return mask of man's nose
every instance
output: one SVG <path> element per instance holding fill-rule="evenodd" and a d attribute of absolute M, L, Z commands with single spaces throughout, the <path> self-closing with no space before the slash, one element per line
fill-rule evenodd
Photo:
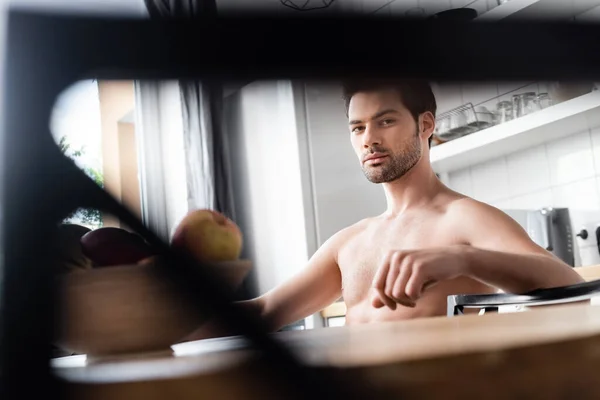
<path fill-rule="evenodd" d="M 381 143 L 381 139 L 378 132 L 376 128 L 371 127 L 367 126 L 363 135 L 363 147 L 365 148 L 369 148 L 375 145 L 380 145 Z"/>

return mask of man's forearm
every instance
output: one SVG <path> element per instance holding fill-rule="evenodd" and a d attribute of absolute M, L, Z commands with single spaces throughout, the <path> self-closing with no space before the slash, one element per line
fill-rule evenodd
<path fill-rule="evenodd" d="M 561 261 L 549 255 L 525 254 L 519 254 L 486 250 L 465 245 L 464 253 L 467 269 L 467 274 L 472 278 L 510 293 L 524 293 L 535 289 L 565 286 L 582 282 L 583 278 L 570 267 Z"/>
<path fill-rule="evenodd" d="M 183 341 L 198 340 L 219 337 L 239 335 L 240 333 L 230 328 L 227 324 L 222 322 L 221 318 L 212 316 L 208 319 L 195 331 L 182 340 Z M 254 299 L 235 302 L 232 305 L 238 309 L 238 311 L 258 320 L 259 323 L 263 324 L 268 331 L 273 331 L 274 329 L 270 326 L 269 321 L 263 320 L 264 308 L 264 303 L 261 298 Z"/>

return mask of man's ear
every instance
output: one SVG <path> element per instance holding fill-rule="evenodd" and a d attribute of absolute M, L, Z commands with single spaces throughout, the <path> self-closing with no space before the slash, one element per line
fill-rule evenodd
<path fill-rule="evenodd" d="M 435 129 L 436 124 L 435 117 L 431 112 L 427 111 L 419 115 L 419 135 L 424 139 L 429 139 L 433 133 Z"/>

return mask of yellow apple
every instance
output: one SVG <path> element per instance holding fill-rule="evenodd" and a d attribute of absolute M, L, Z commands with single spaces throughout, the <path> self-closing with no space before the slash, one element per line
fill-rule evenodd
<path fill-rule="evenodd" d="M 241 230 L 233 221 L 221 213 L 207 209 L 199 209 L 191 212 L 186 215 L 178 225 L 171 239 L 171 246 L 176 249 L 184 250 L 200 262 L 217 262 L 237 260 L 240 256 L 243 242 Z"/>

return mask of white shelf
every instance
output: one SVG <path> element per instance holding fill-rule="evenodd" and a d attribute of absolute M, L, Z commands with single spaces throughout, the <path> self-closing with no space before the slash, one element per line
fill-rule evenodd
<path fill-rule="evenodd" d="M 430 155 L 432 167 L 438 173 L 449 172 L 483 162 L 521 150 L 584 131 L 591 127 L 600 126 L 600 91 L 595 91 L 522 117 L 451 141 L 432 148 Z"/>

